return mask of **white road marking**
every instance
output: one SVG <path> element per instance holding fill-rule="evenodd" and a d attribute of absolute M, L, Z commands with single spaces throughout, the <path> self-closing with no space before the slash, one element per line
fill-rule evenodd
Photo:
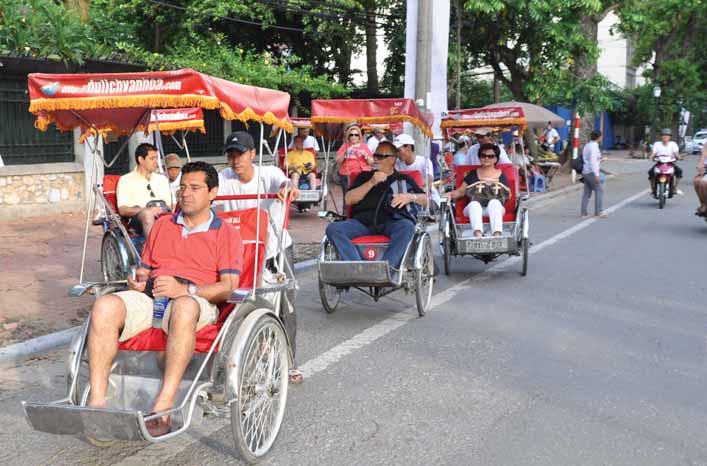
<path fill-rule="evenodd" d="M 324 371 L 348 355 L 367 346 L 409 322 L 418 319 L 416 308 L 412 306 L 409 310 L 398 313 L 364 330 L 360 333 L 301 365 L 300 369 L 305 379 Z M 176 457 L 192 445 L 211 435 L 217 431 L 228 426 L 229 420 L 212 418 L 200 427 L 187 432 L 178 438 L 150 445 L 112 466 L 142 466 L 158 462 L 162 463 Z M 451 300 L 459 293 L 467 290 L 470 284 L 486 281 L 496 273 L 517 263 L 521 258 L 513 257 L 486 269 L 476 275 L 446 289 L 432 298 L 431 310 Z M 534 254 L 586 228 L 600 219 L 589 218 L 558 234 L 534 246 L 529 250 L 529 254 Z M 606 213 L 612 213 L 646 194 L 647 189 L 620 202 L 605 210 Z"/>

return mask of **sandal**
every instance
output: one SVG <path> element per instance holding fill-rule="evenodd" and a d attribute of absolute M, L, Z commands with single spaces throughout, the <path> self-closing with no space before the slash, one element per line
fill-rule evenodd
<path fill-rule="evenodd" d="M 289 370 L 288 375 L 289 383 L 297 385 L 302 383 L 304 379 L 302 374 L 300 370 L 295 368 Z"/>

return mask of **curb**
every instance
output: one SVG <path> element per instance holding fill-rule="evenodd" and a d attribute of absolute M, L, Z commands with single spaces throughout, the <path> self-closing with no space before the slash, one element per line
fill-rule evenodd
<path fill-rule="evenodd" d="M 36 354 L 45 352 L 60 346 L 70 343 L 72 339 L 79 331 L 82 326 L 77 326 L 71 328 L 59 331 L 13 344 L 0 348 L 0 363 L 15 362 L 19 362 L 23 359 Z M 295 271 L 301 271 L 306 270 L 316 265 L 317 259 L 311 259 L 295 263 Z"/>

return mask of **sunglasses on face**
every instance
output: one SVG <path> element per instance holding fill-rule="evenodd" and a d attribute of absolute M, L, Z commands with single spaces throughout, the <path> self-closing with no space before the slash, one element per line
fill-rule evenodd
<path fill-rule="evenodd" d="M 496 157 L 495 153 L 483 153 L 478 156 L 481 158 L 496 158 Z"/>
<path fill-rule="evenodd" d="M 349 138 L 352 137 L 360 137 L 360 134 L 358 133 L 351 133 L 350 135 L 349 133 Z"/>
<path fill-rule="evenodd" d="M 150 194 L 150 197 L 155 198 L 156 196 L 152 189 L 150 184 L 148 183 L 146 187 Z"/>
<path fill-rule="evenodd" d="M 373 155 L 376 160 L 382 160 L 389 157 L 395 157 L 395 154 L 385 153 L 376 153 Z"/>

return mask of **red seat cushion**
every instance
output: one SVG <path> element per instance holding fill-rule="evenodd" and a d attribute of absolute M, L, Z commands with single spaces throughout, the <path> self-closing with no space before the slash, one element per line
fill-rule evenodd
<path fill-rule="evenodd" d="M 390 238 L 384 235 L 368 235 L 366 236 L 361 236 L 356 238 L 352 240 L 352 243 L 356 245 L 367 244 L 389 244 Z"/>
<path fill-rule="evenodd" d="M 256 228 L 257 208 L 236 211 L 222 212 L 217 215 L 240 230 L 243 247 L 243 264 L 239 282 L 239 288 L 249 288 L 253 286 L 254 272 L 257 268 L 259 278 L 265 255 L 265 243 L 267 236 L 268 215 L 267 211 L 261 210 L 260 215 L 260 227 L 259 234 L 256 238 Z M 118 349 L 132 351 L 163 351 L 166 345 L 167 336 L 161 329 L 149 328 L 120 344 Z M 223 323 L 234 308 L 234 304 L 225 303 L 219 307 L 220 311 L 218 322 L 212 325 L 207 325 L 196 333 L 196 341 L 195 352 L 200 353 L 208 352 Z M 258 242 L 258 260 L 255 259 L 255 249 Z"/>
<path fill-rule="evenodd" d="M 503 217 L 503 222 L 515 222 L 515 211 L 518 188 L 518 177 L 516 168 L 511 164 L 498 164 L 497 168 L 501 169 L 508 180 L 510 186 L 511 194 L 504 206 L 506 212 Z M 457 200 L 455 206 L 455 222 L 461 224 L 469 224 L 469 219 L 462 213 L 468 202 L 468 198 L 466 196 Z M 467 173 L 472 170 L 479 168 L 479 166 L 467 165 L 454 166 L 455 178 L 455 187 L 458 188 L 462 184 Z M 487 216 L 483 216 L 483 221 L 488 222 L 489 220 Z"/>
<path fill-rule="evenodd" d="M 116 213 L 118 212 L 117 199 L 117 185 L 121 175 L 105 175 L 103 179 L 103 192 L 104 196 L 111 207 Z"/>

